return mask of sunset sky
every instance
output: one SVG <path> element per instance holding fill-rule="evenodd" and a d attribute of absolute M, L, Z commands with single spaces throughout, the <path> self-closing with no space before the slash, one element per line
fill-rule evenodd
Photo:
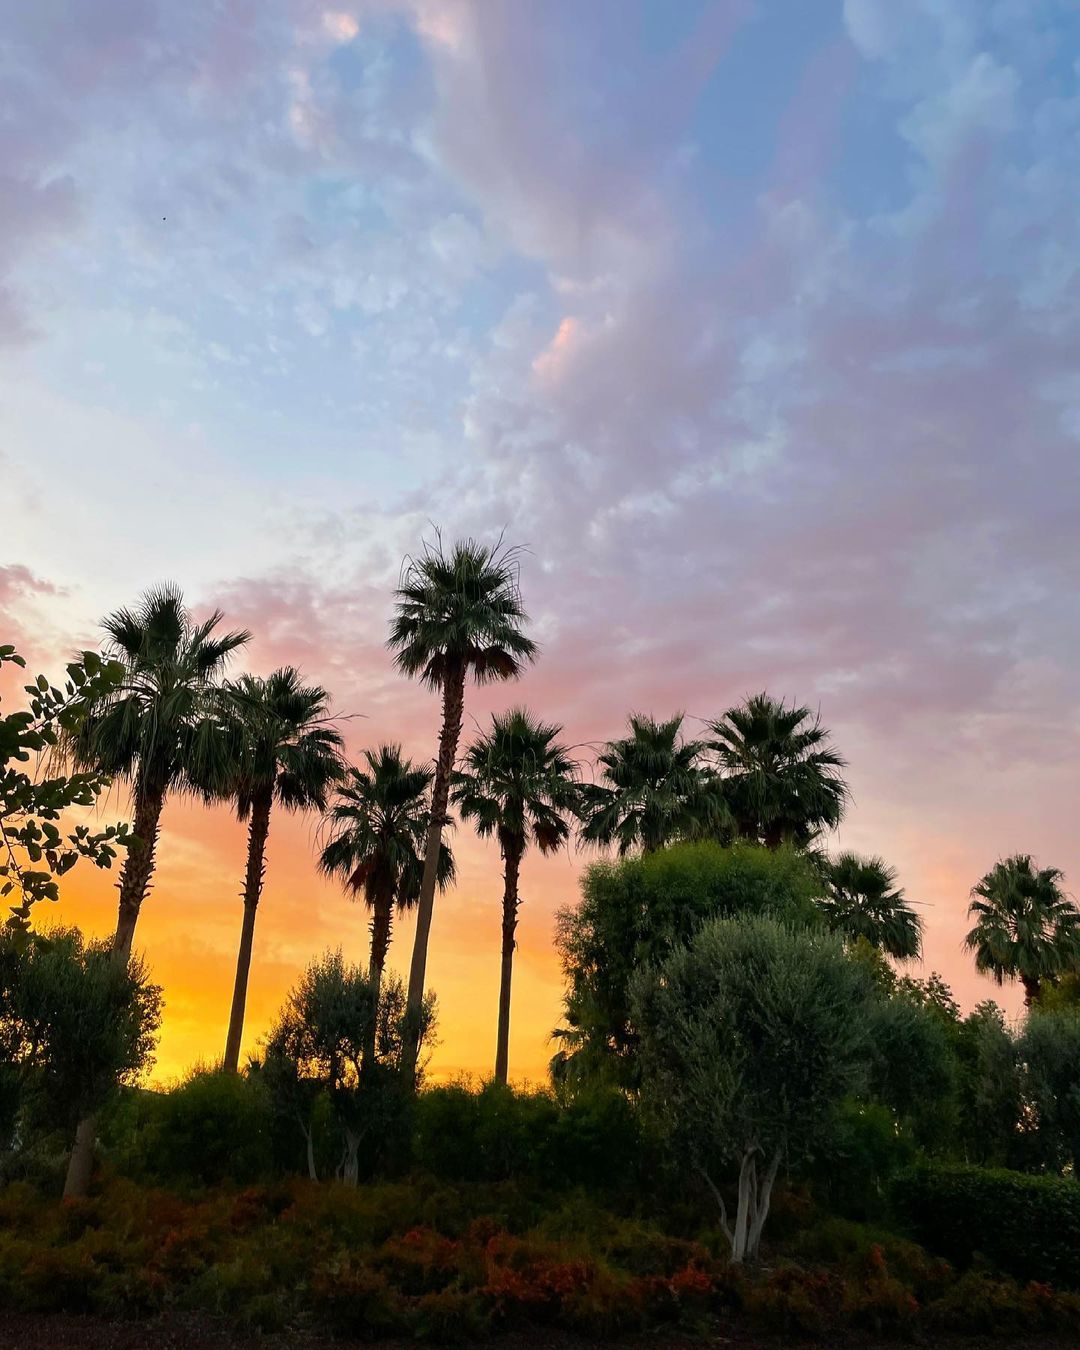
<path fill-rule="evenodd" d="M 849 763 L 854 804 L 835 844 L 886 856 L 926 918 L 927 967 L 942 970 L 966 1007 L 993 993 L 1014 1013 L 1020 997 L 977 978 L 961 949 L 969 887 L 1003 854 L 1030 851 L 1080 889 L 1080 526 L 1080 12 L 1073 0 L 341 0 L 329 8 L 304 0 L 41 0 L 5 6 L 0 26 L 0 417 L 5 546 L 0 562 L 0 641 L 17 641 L 36 671 L 97 642 L 97 619 L 165 578 L 256 634 L 244 664 L 261 674 L 288 661 L 331 690 L 353 752 L 388 737 L 429 758 L 439 729 L 437 699 L 396 675 L 383 645 L 401 560 L 432 529 L 524 544 L 521 585 L 542 659 L 519 685 L 469 693 L 466 730 L 517 700 L 563 725 L 579 751 L 620 732 L 629 710 L 707 718 L 759 688 L 817 706 Z M 222 1054 L 241 911 L 244 830 L 223 810 L 167 808 L 156 880 L 136 936 L 167 999 L 158 1074 Z M 428 975 L 442 1003 L 437 1073 L 489 1072 L 494 1054 L 501 892 L 497 851 L 458 829 L 460 884 L 437 904 Z M 306 961 L 331 944 L 363 960 L 367 918 L 312 867 L 314 821 L 274 819 L 244 1045 L 251 1051 Z M 511 1043 L 511 1074 L 541 1078 L 561 1004 L 551 914 L 574 896 L 581 854 L 525 863 Z M 81 871 L 46 916 L 105 933 L 115 920 L 115 876 Z M 400 926 L 390 963 L 406 968 L 412 930 Z"/>

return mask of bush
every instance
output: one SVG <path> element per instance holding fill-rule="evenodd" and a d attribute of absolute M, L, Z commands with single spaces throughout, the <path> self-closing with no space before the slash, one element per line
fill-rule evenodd
<path fill-rule="evenodd" d="M 217 1070 L 197 1069 L 169 1092 L 131 1094 L 118 1108 L 105 1128 L 105 1143 L 113 1148 L 118 1166 L 135 1176 L 198 1185 L 210 1185 L 230 1181 L 243 1185 L 270 1178 L 273 1168 L 273 1122 L 268 1098 L 259 1080 Z"/>
<path fill-rule="evenodd" d="M 966 1265 L 978 1254 L 1018 1279 L 1045 1281 L 1068 1288 L 1080 1288 L 1080 1183 L 1075 1179 L 1030 1176 L 1014 1172 L 973 1167 L 927 1164 L 900 1175 L 893 1185 L 893 1202 L 896 1213 L 909 1225 L 915 1238 L 949 1259 Z"/>

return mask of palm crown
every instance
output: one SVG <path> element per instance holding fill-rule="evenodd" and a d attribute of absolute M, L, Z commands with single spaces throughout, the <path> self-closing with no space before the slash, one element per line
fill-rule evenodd
<path fill-rule="evenodd" d="M 900 960 L 917 959 L 921 951 L 922 923 L 905 898 L 903 890 L 897 886 L 895 870 L 878 857 L 864 858 L 846 851 L 825 865 L 828 894 L 822 905 L 832 928 L 848 940 L 862 939 Z"/>
<path fill-rule="evenodd" d="M 454 776 L 453 801 L 482 836 L 497 835 L 501 844 L 524 849 L 531 841 L 545 854 L 557 850 L 570 834 L 570 820 L 579 807 L 578 766 L 556 739 L 563 728 L 536 720 L 525 709 L 517 708 L 493 717 L 490 732 L 476 740 L 468 750 L 462 771 Z"/>
<path fill-rule="evenodd" d="M 167 585 L 148 592 L 135 609 L 122 609 L 103 619 L 108 655 L 123 662 L 127 672 L 118 690 L 88 712 L 72 748 L 76 760 L 112 776 L 140 781 L 144 788 L 160 792 L 189 789 L 197 782 L 224 781 L 228 771 L 227 750 L 217 722 L 209 716 L 208 696 L 219 680 L 231 654 L 249 640 L 249 632 L 215 633 L 223 617 L 219 610 L 199 625 L 191 620 L 178 587 Z"/>
<path fill-rule="evenodd" d="M 1028 1003 L 1037 994 L 1040 980 L 1056 980 L 1061 974 L 1080 968 L 1080 911 L 1061 889 L 1062 874 L 1058 868 L 1036 869 L 1030 855 L 1017 855 L 998 862 L 973 889 L 969 915 L 976 919 L 964 945 L 975 953 L 976 968 L 991 975 L 1000 984 L 1007 978 L 1019 978 L 1024 985 Z"/>
<path fill-rule="evenodd" d="M 429 822 L 432 770 L 417 767 L 403 755 L 401 745 L 382 745 L 376 752 L 365 751 L 366 770 L 350 766 L 325 819 L 331 834 L 320 855 L 319 866 L 325 874 L 339 877 L 373 909 L 385 897 L 403 910 L 415 903 L 419 892 L 423 863 L 423 852 Z M 452 883 L 456 871 L 451 849 L 441 844 L 437 881 L 441 889 Z"/>
<path fill-rule="evenodd" d="M 584 841 L 602 844 L 616 842 L 621 855 L 638 845 L 651 852 L 678 838 L 693 838 L 721 829 L 728 816 L 720 785 L 700 765 L 702 742 L 681 739 L 682 713 L 660 723 L 649 716 L 637 714 L 630 717 L 630 736 L 607 743 L 598 758 L 602 782 L 585 786 L 583 793 L 586 822 L 581 834 Z"/>
<path fill-rule="evenodd" d="M 319 686 L 304 684 L 297 669 L 285 666 L 264 679 L 247 674 L 224 686 L 225 706 L 234 748 L 234 770 L 230 787 L 241 819 L 247 818 L 254 800 L 263 797 L 291 810 L 325 809 L 327 790 L 344 774 L 341 734 L 329 723 L 328 694 Z"/>
<path fill-rule="evenodd" d="M 773 847 L 783 842 L 806 844 L 820 829 L 836 827 L 842 817 L 849 792 L 840 773 L 846 763 L 828 743 L 829 735 L 808 707 L 787 705 L 763 692 L 734 707 L 709 726 L 714 739 L 708 747 L 716 753 L 724 780 L 725 793 L 741 836 L 758 839 Z"/>
<path fill-rule="evenodd" d="M 397 605 L 388 642 L 400 671 L 410 677 L 419 677 L 432 688 L 441 688 L 451 675 L 470 673 L 478 683 L 513 678 L 536 656 L 537 646 L 520 631 L 527 618 L 521 604 L 518 586 L 516 550 L 486 546 L 471 540 L 458 542 L 447 556 L 439 539 L 406 565 L 397 594 Z"/>

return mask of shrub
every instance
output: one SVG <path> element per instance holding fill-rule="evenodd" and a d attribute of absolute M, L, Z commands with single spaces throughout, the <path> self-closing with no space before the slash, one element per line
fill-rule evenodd
<path fill-rule="evenodd" d="M 893 1201 L 896 1212 L 910 1227 L 915 1237 L 951 1260 L 967 1265 L 977 1253 L 1020 1280 L 1038 1280 L 1080 1289 L 1080 1186 L 1075 1179 L 1030 1176 L 1020 1173 L 967 1166 L 927 1164 L 902 1174 L 893 1185 Z"/>

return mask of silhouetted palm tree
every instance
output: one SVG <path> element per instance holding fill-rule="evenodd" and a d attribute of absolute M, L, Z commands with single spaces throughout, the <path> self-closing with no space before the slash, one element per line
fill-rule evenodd
<path fill-rule="evenodd" d="M 125 959 L 130 952 L 138 916 L 152 877 L 162 808 L 170 792 L 200 791 L 206 783 L 225 784 L 230 768 L 227 742 L 212 712 L 210 697 L 231 654 L 250 639 L 246 631 L 214 635 L 223 616 L 217 611 L 201 624 L 193 624 L 178 588 L 169 584 L 147 593 L 134 610 L 121 609 L 101 621 L 107 635 L 106 653 L 124 664 L 127 673 L 118 690 L 88 712 L 70 749 L 76 762 L 132 784 L 134 838 L 120 874 L 118 919 L 113 948 Z"/>
<path fill-rule="evenodd" d="M 423 871 L 423 851 L 428 833 L 433 770 L 415 767 L 398 745 L 385 745 L 364 754 L 367 770 L 351 767 L 343 784 L 338 789 L 325 822 L 331 834 L 320 854 L 319 867 L 325 874 L 339 877 L 354 895 L 361 895 L 372 913 L 369 969 L 377 983 L 381 980 L 390 943 L 394 908 L 403 912 L 417 903 Z M 436 883 L 442 890 L 452 883 L 456 872 L 450 847 L 441 841 Z"/>
<path fill-rule="evenodd" d="M 783 843 L 805 846 L 821 829 L 834 828 L 842 818 L 849 791 L 840 773 L 846 763 L 829 744 L 829 734 L 807 707 L 784 704 L 763 692 L 728 710 L 719 720 L 709 724 L 714 738 L 708 746 L 717 754 L 726 797 L 740 836 L 776 849 Z"/>
<path fill-rule="evenodd" d="M 998 862 L 971 891 L 974 898 L 967 912 L 976 920 L 964 943 L 975 955 L 976 967 L 1002 984 L 1006 978 L 1021 980 L 1025 991 L 1025 1004 L 1030 1005 L 1038 993 L 1041 979 L 1054 983 L 1061 974 L 1080 969 L 1080 911 L 1061 889 L 1062 872 L 1055 868 L 1036 869 L 1030 855 L 1017 855 Z"/>
<path fill-rule="evenodd" d="M 327 789 L 343 775 L 342 737 L 328 719 L 328 695 L 322 687 L 305 685 L 295 667 L 283 667 L 264 679 L 247 675 L 225 686 L 223 707 L 234 758 L 227 794 L 235 801 L 239 819 L 249 821 L 247 862 L 243 895 L 244 913 L 224 1062 L 224 1069 L 235 1073 L 239 1059 L 256 916 L 265 872 L 265 851 L 273 804 L 291 811 L 325 809 Z"/>
<path fill-rule="evenodd" d="M 630 735 L 607 743 L 597 759 L 602 781 L 583 787 L 583 841 L 605 845 L 615 842 L 621 856 L 640 846 L 645 853 L 654 851 L 678 839 L 703 837 L 722 832 L 729 818 L 721 786 L 700 764 L 703 742 L 681 739 L 683 715 L 678 714 L 664 722 L 636 713 L 629 718 Z"/>
<path fill-rule="evenodd" d="M 452 799 L 464 818 L 473 821 L 479 835 L 497 837 L 504 864 L 501 973 L 495 1069 L 496 1082 L 507 1082 L 512 971 L 519 903 L 519 880 L 521 861 L 531 841 L 543 854 L 557 850 L 569 838 L 571 822 L 581 804 L 576 764 L 558 740 L 562 727 L 537 721 L 526 709 L 517 708 L 493 717 L 491 730 L 474 742 L 466 754 L 464 770 L 454 776 Z"/>
<path fill-rule="evenodd" d="M 396 596 L 396 609 L 388 642 L 399 671 L 441 692 L 443 716 L 432 794 L 430 823 L 425 847 L 423 875 L 417 905 L 417 924 L 408 988 L 406 1069 L 414 1068 L 442 831 L 463 716 L 465 684 L 470 675 L 476 683 L 514 679 L 536 655 L 536 646 L 521 630 L 527 618 L 519 597 L 517 551 L 502 546 L 488 547 L 469 540 L 457 543 L 447 554 L 438 535 L 417 558 L 407 560 Z"/>
<path fill-rule="evenodd" d="M 103 619 L 107 656 L 123 663 L 126 673 L 120 687 L 88 710 L 68 749 L 75 764 L 128 782 L 133 792 L 133 837 L 120 873 L 118 918 L 112 947 L 118 961 L 128 962 L 137 921 L 152 878 L 162 810 L 169 793 L 202 791 L 206 784 L 224 785 L 229 769 L 228 748 L 218 721 L 212 716 L 211 700 L 230 655 L 250 639 L 247 631 L 215 634 L 223 616 L 218 610 L 200 624 L 192 622 L 178 587 L 168 584 L 146 593 L 134 609 L 122 609 Z M 67 1195 L 83 1195 L 89 1185 L 95 1122 L 89 1117 L 79 1123 L 64 1189 Z"/>
<path fill-rule="evenodd" d="M 824 865 L 828 894 L 822 905 L 833 929 L 849 942 L 862 938 L 873 946 L 900 960 L 917 959 L 921 953 L 922 922 L 906 900 L 902 889 L 897 887 L 895 870 L 878 857 L 864 858 L 846 851 Z"/>

